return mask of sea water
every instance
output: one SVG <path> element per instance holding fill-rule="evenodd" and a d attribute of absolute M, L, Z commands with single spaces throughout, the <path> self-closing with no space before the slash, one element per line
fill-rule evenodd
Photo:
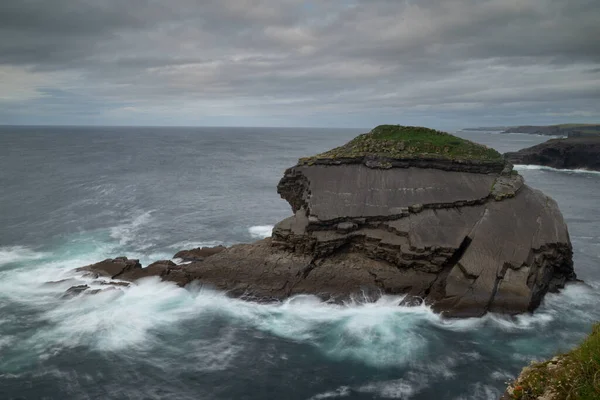
<path fill-rule="evenodd" d="M 158 259 L 170 259 L 179 249 L 249 242 L 269 235 L 273 224 L 291 214 L 290 206 L 276 194 L 276 185 L 284 170 L 298 159 L 342 144 L 364 130 L 253 128 L 152 128 L 0 127 L 0 399 L 496 399 L 524 365 L 574 347 L 589 331 L 594 321 L 600 320 L 600 174 L 583 171 L 560 171 L 529 166 L 516 166 L 528 184 L 556 198 L 569 226 L 577 275 L 587 283 L 572 285 L 559 294 L 549 294 L 537 312 L 512 318 L 491 314 L 481 318 L 443 320 L 426 306 L 400 307 L 402 297 L 386 296 L 372 303 L 358 297 L 344 304 L 327 303 L 312 296 L 299 296 L 274 304 L 258 304 L 236 299 L 197 284 L 184 289 L 151 277 L 128 288 L 68 299 L 60 297 L 73 283 L 71 269 L 123 254 L 147 264 Z M 458 132 L 462 136 L 507 152 L 543 142 L 547 137 L 479 132 Z M 51 286 L 44 283 L 63 279 L 68 280 Z"/>

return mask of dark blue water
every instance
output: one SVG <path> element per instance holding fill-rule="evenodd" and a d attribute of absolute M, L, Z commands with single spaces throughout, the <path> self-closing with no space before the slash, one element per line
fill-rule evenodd
<path fill-rule="evenodd" d="M 67 300 L 59 297 L 69 285 L 45 286 L 44 282 L 68 278 L 70 269 L 118 255 L 140 258 L 143 263 L 171 257 L 178 250 L 197 246 L 248 242 L 269 234 L 270 226 L 292 213 L 287 203 L 278 197 L 275 187 L 284 170 L 298 159 L 343 143 L 362 130 L 251 128 L 56 128 L 0 127 L 0 399 L 489 399 L 498 397 L 511 377 L 530 361 L 573 347 L 600 317 L 600 210 L 600 174 L 519 167 L 529 184 L 556 198 L 566 218 L 575 250 L 576 271 L 589 285 L 574 285 L 559 295 L 549 295 L 539 311 L 512 319 L 491 315 L 480 319 L 442 320 L 425 307 L 407 308 L 398 306 L 400 299 L 391 296 L 370 304 L 327 305 L 310 296 L 297 297 L 281 304 L 260 305 L 236 300 L 198 286 L 186 290 L 151 279 L 129 289 Z M 506 152 L 545 141 L 545 137 L 464 132 L 459 134 Z"/>

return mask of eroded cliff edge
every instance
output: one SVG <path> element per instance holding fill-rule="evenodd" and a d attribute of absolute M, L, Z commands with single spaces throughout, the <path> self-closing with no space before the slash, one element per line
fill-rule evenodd
<path fill-rule="evenodd" d="M 406 302 L 426 302 L 445 315 L 456 317 L 480 316 L 489 311 L 513 314 L 534 310 L 548 291 L 556 291 L 575 277 L 568 231 L 555 201 L 544 194 L 525 185 L 521 176 L 512 171 L 512 165 L 494 150 L 444 133 L 422 128 L 394 126 L 380 126 L 343 146 L 304 160 L 286 171 L 278 186 L 278 193 L 291 204 L 294 215 L 275 225 L 272 237 L 255 243 L 232 246 L 200 261 L 178 267 L 162 261 L 144 269 L 131 262 L 116 275 L 106 269 L 115 262 L 123 264 L 123 260 L 111 260 L 85 267 L 85 271 L 116 279 L 132 281 L 147 276 L 157 276 L 184 285 L 196 280 L 238 296 L 244 295 L 263 300 L 280 299 L 302 292 L 341 299 L 356 293 L 407 294 Z"/>

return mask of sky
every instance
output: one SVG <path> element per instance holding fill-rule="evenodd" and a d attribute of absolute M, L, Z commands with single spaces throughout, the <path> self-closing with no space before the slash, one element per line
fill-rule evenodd
<path fill-rule="evenodd" d="M 580 122 L 600 122 L 600 0 L 167 0 L 1 0 L 0 5 L 0 124 L 101 125 L 369 127 L 384 123 L 427 126 L 436 128 Z"/>

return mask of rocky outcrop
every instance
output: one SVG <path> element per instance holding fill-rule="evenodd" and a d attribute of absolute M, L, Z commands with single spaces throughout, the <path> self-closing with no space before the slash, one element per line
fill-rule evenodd
<path fill-rule="evenodd" d="M 507 159 L 514 164 L 529 164 L 546 166 L 561 169 L 579 169 L 600 170 L 600 136 L 595 137 L 576 137 L 564 139 L 554 139 L 532 147 L 521 150 L 517 152 L 506 153 Z"/>
<path fill-rule="evenodd" d="M 224 250 L 225 247 L 221 245 L 214 247 L 199 247 L 194 249 L 188 250 L 183 250 L 176 253 L 173 258 L 180 259 L 185 262 L 196 261 L 202 261 L 206 258 L 218 253 Z"/>
<path fill-rule="evenodd" d="M 366 165 L 349 164 L 338 166 L 328 165 L 297 166 L 287 171 L 278 188 L 280 193 L 292 206 L 295 215 L 279 223 L 273 231 L 273 244 L 286 251 L 311 255 L 316 260 L 327 260 L 336 253 L 358 253 L 387 266 L 385 274 L 364 267 L 374 278 L 375 286 L 388 293 L 407 293 L 430 302 L 435 309 L 451 316 L 479 316 L 489 311 L 513 314 L 536 309 L 547 291 L 555 291 L 574 277 L 571 259 L 572 253 L 567 229 L 555 202 L 543 194 L 524 185 L 522 177 L 509 171 L 481 173 L 450 171 L 418 168 L 388 169 L 371 168 Z M 335 268 L 338 274 L 344 277 L 344 269 Z"/>
<path fill-rule="evenodd" d="M 142 267 L 138 259 L 129 259 L 126 257 L 118 257 L 114 259 L 107 259 L 95 264 L 96 268 L 91 270 L 89 266 L 79 268 L 75 271 L 82 272 L 88 272 L 96 278 L 100 276 L 115 279 L 119 278 L 122 275 L 129 272 L 141 269 Z"/>
<path fill-rule="evenodd" d="M 145 268 L 142 267 L 138 260 L 131 260 L 124 257 L 120 257 L 116 259 L 108 259 L 98 263 L 79 268 L 76 271 L 85 273 L 94 277 L 106 277 L 112 279 L 117 279 L 120 281 L 136 281 L 140 279 L 155 276 L 161 277 L 162 279 L 172 281 L 183 287 L 195 279 L 189 274 L 184 266 L 180 266 L 169 260 L 156 261 Z M 109 281 L 109 284 L 115 284 L 115 281 Z"/>
<path fill-rule="evenodd" d="M 271 238 L 215 251 L 205 251 L 196 257 L 210 256 L 183 266 L 160 262 L 143 269 L 126 259 L 107 260 L 83 269 L 89 272 L 130 282 L 148 276 L 157 276 L 183 285 L 196 280 L 237 296 L 248 296 L 261 300 L 281 299 L 295 294 L 308 293 L 341 299 L 356 294 L 406 294 L 405 303 L 425 301 L 444 315 L 458 317 L 480 316 L 489 311 L 513 314 L 534 310 L 548 291 L 555 291 L 574 278 L 571 246 L 567 229 L 556 203 L 546 195 L 525 185 L 522 177 L 512 171 L 512 165 L 491 149 L 436 131 L 387 126 L 357 138 L 346 145 L 314 157 L 304 159 L 286 171 L 278 186 L 278 192 L 291 206 L 294 215 L 276 224 Z"/>

